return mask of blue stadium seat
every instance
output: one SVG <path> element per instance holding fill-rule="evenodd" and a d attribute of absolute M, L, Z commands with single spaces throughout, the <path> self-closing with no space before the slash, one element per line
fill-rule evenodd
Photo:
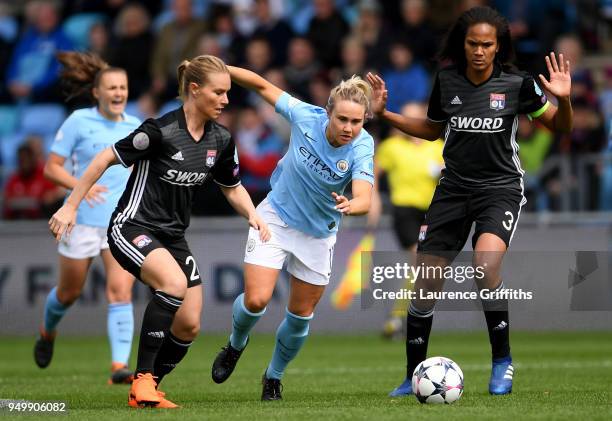
<path fill-rule="evenodd" d="M 62 27 L 64 32 L 74 45 L 77 50 L 84 51 L 88 49 L 89 45 L 89 33 L 92 26 L 97 23 L 104 21 L 104 17 L 102 14 L 94 13 L 81 13 L 70 16 L 66 19 Z"/>
<path fill-rule="evenodd" d="M 37 104 L 27 105 L 23 107 L 21 118 L 20 130 L 26 133 L 37 134 L 43 136 L 54 136 L 66 117 L 66 112 L 63 106 L 59 104 L 47 103 L 49 104 Z"/>
<path fill-rule="evenodd" d="M 2 164 L 3 176 L 4 180 L 17 168 L 17 149 L 27 137 L 27 133 L 23 132 L 13 132 L 0 137 L 0 157 Z"/>

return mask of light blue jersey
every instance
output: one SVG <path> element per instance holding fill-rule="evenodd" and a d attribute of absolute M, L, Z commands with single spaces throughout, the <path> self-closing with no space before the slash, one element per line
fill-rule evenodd
<path fill-rule="evenodd" d="M 56 154 L 71 160 L 73 177 L 80 178 L 95 156 L 100 152 L 131 133 L 141 124 L 138 118 L 123 113 L 124 119 L 119 122 L 112 122 L 102 116 L 95 107 L 75 111 L 64 122 L 57 133 L 51 151 Z M 109 190 L 103 194 L 104 203 L 98 203 L 91 207 L 84 199 L 77 210 L 77 224 L 101 227 L 106 227 L 129 178 L 130 170 L 120 165 L 114 165 L 107 169 L 97 183 L 105 187 Z"/>
<path fill-rule="evenodd" d="M 373 166 L 374 144 L 373 137 L 363 129 L 351 143 L 340 147 L 333 147 L 326 138 L 325 131 L 329 122 L 328 114 L 324 109 L 301 101 L 284 92 L 279 98 L 275 106 L 277 112 L 284 116 L 291 124 L 291 133 L 289 149 L 285 155 L 279 162 L 271 177 L 271 191 L 267 198 L 282 220 L 291 227 L 318 238 L 324 238 L 334 234 L 340 225 L 341 215 L 335 208 L 336 203 L 331 193 L 343 194 L 346 187 L 351 180 L 360 179 L 373 184 Z"/>

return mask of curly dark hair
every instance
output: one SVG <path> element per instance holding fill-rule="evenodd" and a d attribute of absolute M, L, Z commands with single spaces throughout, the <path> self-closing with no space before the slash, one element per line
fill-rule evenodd
<path fill-rule="evenodd" d="M 98 86 L 101 78 L 105 73 L 112 72 L 120 72 L 127 73 L 124 69 L 110 66 L 105 61 L 95 54 L 70 51 L 62 51 L 55 54 L 62 67 L 60 74 L 62 81 L 62 86 L 67 102 L 75 98 L 83 97 L 94 103 L 96 102 L 91 89 Z"/>
<path fill-rule="evenodd" d="M 495 60 L 503 66 L 512 67 L 512 61 L 514 58 L 514 53 L 508 21 L 497 11 L 489 6 L 471 8 L 463 13 L 449 30 L 444 39 L 441 50 L 439 54 L 439 59 L 443 60 L 447 59 L 462 68 L 467 66 L 465 54 L 464 43 L 468 28 L 476 24 L 485 23 L 490 25 L 496 28 L 497 40 L 499 48 L 496 54 Z"/>

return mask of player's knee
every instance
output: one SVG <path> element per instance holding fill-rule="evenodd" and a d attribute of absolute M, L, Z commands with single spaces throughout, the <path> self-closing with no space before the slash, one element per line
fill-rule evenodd
<path fill-rule="evenodd" d="M 178 298 L 184 298 L 187 290 L 187 281 L 185 276 L 178 276 L 171 279 L 167 279 L 163 281 L 160 289 L 165 292 L 165 293 Z"/>
<path fill-rule="evenodd" d="M 109 285 L 106 292 L 109 303 L 128 302 L 132 302 L 132 293 L 131 289 L 129 289 L 122 287 L 113 286 Z"/>
<path fill-rule="evenodd" d="M 58 287 L 57 293 L 57 297 L 59 302 L 65 306 L 69 306 L 73 304 L 80 296 L 82 292 L 80 288 L 71 288 L 59 289 Z"/>
<path fill-rule="evenodd" d="M 196 338 L 200 331 L 200 320 L 197 318 L 192 318 L 194 319 L 184 321 L 179 326 L 173 327 L 173 330 L 176 330 L 176 336 L 182 339 L 187 341 L 191 341 Z"/>
<path fill-rule="evenodd" d="M 268 303 L 269 299 L 266 297 L 259 295 L 245 295 L 244 300 L 244 304 L 247 309 L 251 312 L 256 313 L 263 311 L 266 307 Z"/>

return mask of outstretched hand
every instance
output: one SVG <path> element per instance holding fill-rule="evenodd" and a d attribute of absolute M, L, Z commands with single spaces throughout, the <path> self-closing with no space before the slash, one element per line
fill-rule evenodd
<path fill-rule="evenodd" d="M 388 96 L 388 92 L 384 80 L 380 76 L 372 74 L 370 71 L 366 76 L 366 77 L 372 88 L 371 108 L 373 113 L 376 115 L 380 115 L 384 113 Z"/>
<path fill-rule="evenodd" d="M 331 194 L 334 199 L 335 199 L 336 203 L 335 209 L 339 212 L 346 215 L 349 215 L 351 211 L 350 202 L 348 198 L 343 195 L 338 195 L 337 193 L 333 192 Z"/>
<path fill-rule="evenodd" d="M 559 54 L 559 64 L 553 51 L 550 55 L 545 57 L 546 64 L 550 78 L 550 82 L 541 74 L 539 74 L 539 78 L 546 90 L 547 90 L 553 95 L 558 98 L 566 98 L 570 97 L 571 87 L 570 64 L 569 60 L 564 61 L 564 57 L 563 54 Z"/>

